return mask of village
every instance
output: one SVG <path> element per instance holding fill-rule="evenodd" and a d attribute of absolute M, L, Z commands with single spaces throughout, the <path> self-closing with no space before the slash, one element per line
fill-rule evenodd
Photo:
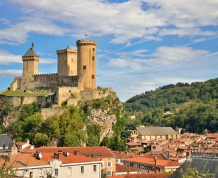
<path fill-rule="evenodd" d="M 108 177 L 119 178 L 123 177 L 128 178 L 148 178 L 152 177 L 157 178 L 164 178 L 169 177 L 176 173 L 186 162 L 190 162 L 191 159 L 194 164 L 194 159 L 199 159 L 202 161 L 206 158 L 207 162 L 211 164 L 208 160 L 212 161 L 216 168 L 217 164 L 218 134 L 208 134 L 202 135 L 191 133 L 180 133 L 181 129 L 176 131 L 169 127 L 149 127 L 142 126 L 130 131 L 129 141 L 126 145 L 128 151 L 124 152 L 117 151 L 113 151 L 104 146 L 84 147 L 47 147 L 43 146 L 36 148 L 28 142 L 16 142 L 16 140 L 12 140 L 7 134 L 1 134 L 0 137 L 0 151 L 1 157 L 8 157 L 5 162 L 14 172 L 17 177 L 37 177 L 41 178 L 46 177 L 90 177 L 90 174 L 93 178 Z M 209 169 L 207 164 L 204 164 L 204 169 Z M 3 164 L 4 159 L 1 159 L 1 164 Z M 201 164 L 196 165 L 200 168 Z"/>

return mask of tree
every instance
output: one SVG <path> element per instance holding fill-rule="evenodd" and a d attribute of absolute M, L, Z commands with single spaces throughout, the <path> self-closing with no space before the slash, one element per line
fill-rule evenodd
<path fill-rule="evenodd" d="M 46 134 L 38 133 L 37 133 L 34 138 L 33 142 L 35 145 L 36 146 L 43 146 L 41 145 L 47 146 L 49 142 L 49 139 L 47 135 Z"/>
<path fill-rule="evenodd" d="M 214 178 L 214 174 L 208 173 L 200 173 L 197 168 L 187 168 L 187 170 L 183 173 L 182 174 L 182 178 Z"/>

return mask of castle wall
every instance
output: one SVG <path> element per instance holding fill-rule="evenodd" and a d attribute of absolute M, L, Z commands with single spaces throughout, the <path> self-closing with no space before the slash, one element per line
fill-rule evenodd
<path fill-rule="evenodd" d="M 51 108 L 53 109 L 49 108 L 42 108 L 41 111 L 41 113 L 43 120 L 48 119 L 46 118 L 51 117 L 57 114 L 61 115 L 62 114 L 63 114 L 65 110 L 63 109 L 57 109 Z"/>
<path fill-rule="evenodd" d="M 52 102 L 51 98 L 43 96 L 27 97 L 23 97 L 23 100 L 22 97 L 16 96 L 8 96 L 0 95 L 0 98 L 10 104 L 14 104 L 12 105 L 17 106 L 24 104 L 33 104 L 31 103 L 35 102 L 39 103 L 43 108 L 47 103 L 51 103 Z"/>
<path fill-rule="evenodd" d="M 15 91 L 19 88 L 20 88 L 20 78 L 19 77 L 15 77 L 14 81 L 10 84 L 10 90 Z"/>
<path fill-rule="evenodd" d="M 81 90 L 76 87 L 67 87 L 61 86 L 63 87 L 58 87 L 57 90 L 56 95 L 57 93 L 57 102 L 58 106 L 61 106 L 62 102 L 67 101 L 67 99 L 71 97 L 72 98 L 78 98 L 80 91 Z"/>
<path fill-rule="evenodd" d="M 94 90 L 89 89 L 91 90 L 84 90 L 80 92 L 81 98 L 83 100 L 89 100 L 98 99 L 103 97 L 107 97 L 110 93 L 111 96 L 112 92 L 112 89 L 110 88 L 106 89 L 102 89 Z"/>

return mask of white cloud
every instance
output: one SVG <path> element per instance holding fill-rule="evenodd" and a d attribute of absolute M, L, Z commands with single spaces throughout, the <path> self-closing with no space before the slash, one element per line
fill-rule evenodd
<path fill-rule="evenodd" d="M 177 35 L 181 37 L 186 36 L 194 36 L 199 35 L 210 36 L 217 35 L 218 33 L 217 31 L 202 31 L 201 29 L 197 28 L 181 28 L 179 29 L 166 28 L 162 29 L 159 33 L 159 35 L 163 36 L 168 35 Z"/>
<path fill-rule="evenodd" d="M 8 65 L 12 63 L 21 63 L 22 61 L 22 56 L 20 55 L 16 55 L 9 52 L 5 50 L 0 50 L 0 64 L 4 65 Z"/>
<path fill-rule="evenodd" d="M 33 18 L 28 18 L 23 18 L 19 19 L 22 20 L 14 25 L 10 25 L 9 27 L 2 30 L 0 30 L 0 44 L 18 44 L 23 43 L 26 41 L 29 32 L 34 32 L 40 34 L 54 35 L 59 36 L 63 35 L 68 31 L 70 30 L 62 28 L 54 24 L 49 20 L 37 18 L 31 17 Z"/>
<path fill-rule="evenodd" d="M 20 55 L 16 55 L 9 52 L 5 50 L 0 50 L 0 64 L 3 65 L 8 65 L 14 63 L 20 63 L 24 62 L 22 60 L 22 56 Z M 39 63 L 44 64 L 50 64 L 57 63 L 57 60 L 56 60 L 49 58 L 40 58 L 40 59 Z"/>
<path fill-rule="evenodd" d="M 42 64 L 50 64 L 57 63 L 57 60 L 56 60 L 49 58 L 40 58 L 40 59 L 39 63 Z"/>
<path fill-rule="evenodd" d="M 173 47 L 163 46 L 158 48 L 155 50 L 157 51 L 152 54 L 153 58 L 151 58 L 148 60 L 148 64 L 152 65 L 155 64 L 169 64 L 179 62 L 186 62 L 190 60 L 195 60 L 203 58 L 204 55 L 209 54 L 209 51 L 205 50 L 197 49 L 193 49 L 190 47 L 181 46 Z"/>
<path fill-rule="evenodd" d="M 12 44 L 23 43 L 27 37 L 29 32 L 34 32 L 42 34 L 57 35 L 62 35 L 67 33 L 71 33 L 70 35 L 77 38 L 83 37 L 86 33 L 90 36 L 98 36 L 113 35 L 114 37 L 110 42 L 117 44 L 123 43 L 130 44 L 131 39 L 162 40 L 157 35 L 160 29 L 158 28 L 163 28 L 160 33 L 160 35 L 178 35 L 182 36 L 203 35 L 212 35 L 217 34 L 217 32 L 211 31 L 204 31 L 199 28 L 208 25 L 218 25 L 218 1 L 210 0 L 185 0 L 181 1 L 169 0 L 131 0 L 120 3 L 110 3 L 109 1 L 99 0 L 73 0 L 75 1 L 67 0 L 63 1 L 55 0 L 47 0 L 40 3 L 38 1 L 20 0 L 11 0 L 11 2 L 19 4 L 23 13 L 33 17 L 22 22 L 19 22 L 13 26 L 0 32 L 0 43 L 5 43 Z M 64 30 L 53 23 L 60 22 L 73 28 Z M 148 8 L 144 9 L 145 2 Z M 176 29 L 171 28 L 176 26 Z M 14 29 L 18 30 L 16 33 Z"/>
<path fill-rule="evenodd" d="M 22 74 L 22 70 L 0 70 L 0 77 L 2 78 L 6 77 L 10 77 L 21 76 Z"/>

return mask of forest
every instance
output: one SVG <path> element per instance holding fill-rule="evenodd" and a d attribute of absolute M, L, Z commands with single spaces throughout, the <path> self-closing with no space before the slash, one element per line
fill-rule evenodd
<path fill-rule="evenodd" d="M 125 106 L 126 112 L 130 115 L 136 115 L 137 117 L 136 121 L 133 122 L 132 125 L 137 125 L 144 124 L 142 125 L 165 126 L 169 126 L 173 128 L 182 128 L 186 131 L 196 133 L 210 132 L 213 133 L 218 131 L 218 77 L 204 82 L 183 83 L 171 84 L 157 88 L 156 90 L 147 91 L 139 95 L 134 96 L 125 102 Z M 168 111 L 169 114 L 165 113 Z"/>

